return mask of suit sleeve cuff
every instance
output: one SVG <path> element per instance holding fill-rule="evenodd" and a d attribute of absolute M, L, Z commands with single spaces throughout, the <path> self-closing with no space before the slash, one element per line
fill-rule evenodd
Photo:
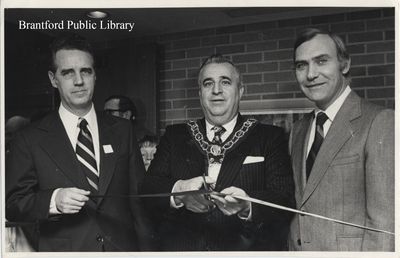
<path fill-rule="evenodd" d="M 54 215 L 61 214 L 61 212 L 57 209 L 56 205 L 55 198 L 58 192 L 61 188 L 57 188 L 59 189 L 55 189 L 52 194 L 50 202 L 49 213 L 50 215 Z"/>
<path fill-rule="evenodd" d="M 178 209 L 184 206 L 184 204 L 182 203 L 178 204 L 177 205 L 173 196 L 171 196 L 170 199 L 170 207 L 177 209 Z M 171 191 L 172 193 L 176 192 L 176 188 L 177 184 L 182 180 L 178 180 L 174 185 Z"/>
<path fill-rule="evenodd" d="M 242 212 L 237 214 L 239 218 L 239 219 L 247 221 L 251 221 L 252 215 L 252 205 L 250 202 L 250 206 L 247 214 L 247 211 Z"/>

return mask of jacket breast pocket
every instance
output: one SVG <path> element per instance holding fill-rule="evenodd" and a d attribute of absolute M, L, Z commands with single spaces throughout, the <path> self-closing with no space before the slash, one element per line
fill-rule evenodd
<path fill-rule="evenodd" d="M 336 157 L 333 161 L 332 164 L 332 166 L 343 165 L 354 163 L 355 163 L 361 160 L 359 154 L 354 154 L 352 155 Z"/>
<path fill-rule="evenodd" d="M 260 190 L 263 188 L 265 180 L 265 166 L 264 162 L 254 162 L 256 163 L 242 164 L 239 175 L 241 184 L 244 189 Z"/>

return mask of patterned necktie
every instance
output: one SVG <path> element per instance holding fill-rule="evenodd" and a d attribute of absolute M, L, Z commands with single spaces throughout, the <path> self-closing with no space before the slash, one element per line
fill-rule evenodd
<path fill-rule="evenodd" d="M 220 145 L 222 145 L 222 141 L 221 137 L 226 131 L 226 129 L 222 126 L 215 126 L 210 130 L 214 131 L 214 137 L 212 141 L 212 143 Z"/>
<path fill-rule="evenodd" d="M 215 126 L 210 130 L 214 131 L 214 135 L 211 146 L 209 156 L 209 161 L 211 164 L 214 163 L 220 163 L 221 165 L 222 161 L 223 155 L 221 155 L 222 140 L 221 138 L 222 134 L 226 132 L 226 129 L 222 126 Z"/>
<path fill-rule="evenodd" d="M 323 126 L 327 119 L 328 119 L 327 115 L 323 112 L 319 112 L 317 115 L 315 132 L 315 136 L 314 141 L 311 148 L 306 161 L 306 171 L 307 181 L 308 179 L 311 171 L 315 160 L 319 150 L 323 142 L 324 138 L 324 131 Z"/>
<path fill-rule="evenodd" d="M 90 190 L 91 194 L 98 194 L 98 187 L 99 179 L 96 160 L 95 158 L 93 142 L 91 134 L 87 127 L 88 124 L 86 120 L 82 118 L 79 118 L 79 125 L 80 131 L 78 137 L 76 148 L 76 154 L 79 161 L 90 186 Z"/>

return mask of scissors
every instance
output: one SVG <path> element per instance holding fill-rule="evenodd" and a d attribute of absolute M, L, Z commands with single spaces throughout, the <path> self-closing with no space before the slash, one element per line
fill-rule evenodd
<path fill-rule="evenodd" d="M 205 174 L 202 175 L 203 181 L 203 185 L 204 189 L 208 192 L 211 192 L 212 190 L 210 186 L 206 183 Z M 206 194 L 204 195 L 207 200 L 212 201 L 212 199 L 210 195 L 211 194 Z"/>

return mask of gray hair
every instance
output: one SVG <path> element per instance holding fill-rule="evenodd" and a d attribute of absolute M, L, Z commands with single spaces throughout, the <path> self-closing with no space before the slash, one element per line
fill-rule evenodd
<path fill-rule="evenodd" d="M 296 39 L 294 46 L 293 57 L 294 62 L 295 60 L 295 54 L 298 47 L 305 42 L 306 42 L 314 38 L 315 36 L 320 35 L 326 35 L 330 37 L 333 41 L 335 45 L 337 52 L 337 57 L 339 61 L 341 64 L 341 69 L 344 69 L 346 65 L 350 60 L 350 56 L 348 52 L 345 44 L 341 38 L 337 35 L 328 31 L 320 30 L 322 29 L 312 28 L 308 28 L 299 33 L 299 34 Z M 350 71 L 343 75 L 346 79 L 350 79 Z"/>
<path fill-rule="evenodd" d="M 237 75 L 239 80 L 239 85 L 237 86 L 241 87 L 242 85 L 242 76 L 240 71 L 236 65 L 231 61 L 227 58 L 220 54 L 214 54 L 207 58 L 202 64 L 199 69 L 198 78 L 198 85 L 201 86 L 200 78 L 203 68 L 209 64 L 218 64 L 227 63 L 231 65 L 234 69 L 234 70 Z"/>

